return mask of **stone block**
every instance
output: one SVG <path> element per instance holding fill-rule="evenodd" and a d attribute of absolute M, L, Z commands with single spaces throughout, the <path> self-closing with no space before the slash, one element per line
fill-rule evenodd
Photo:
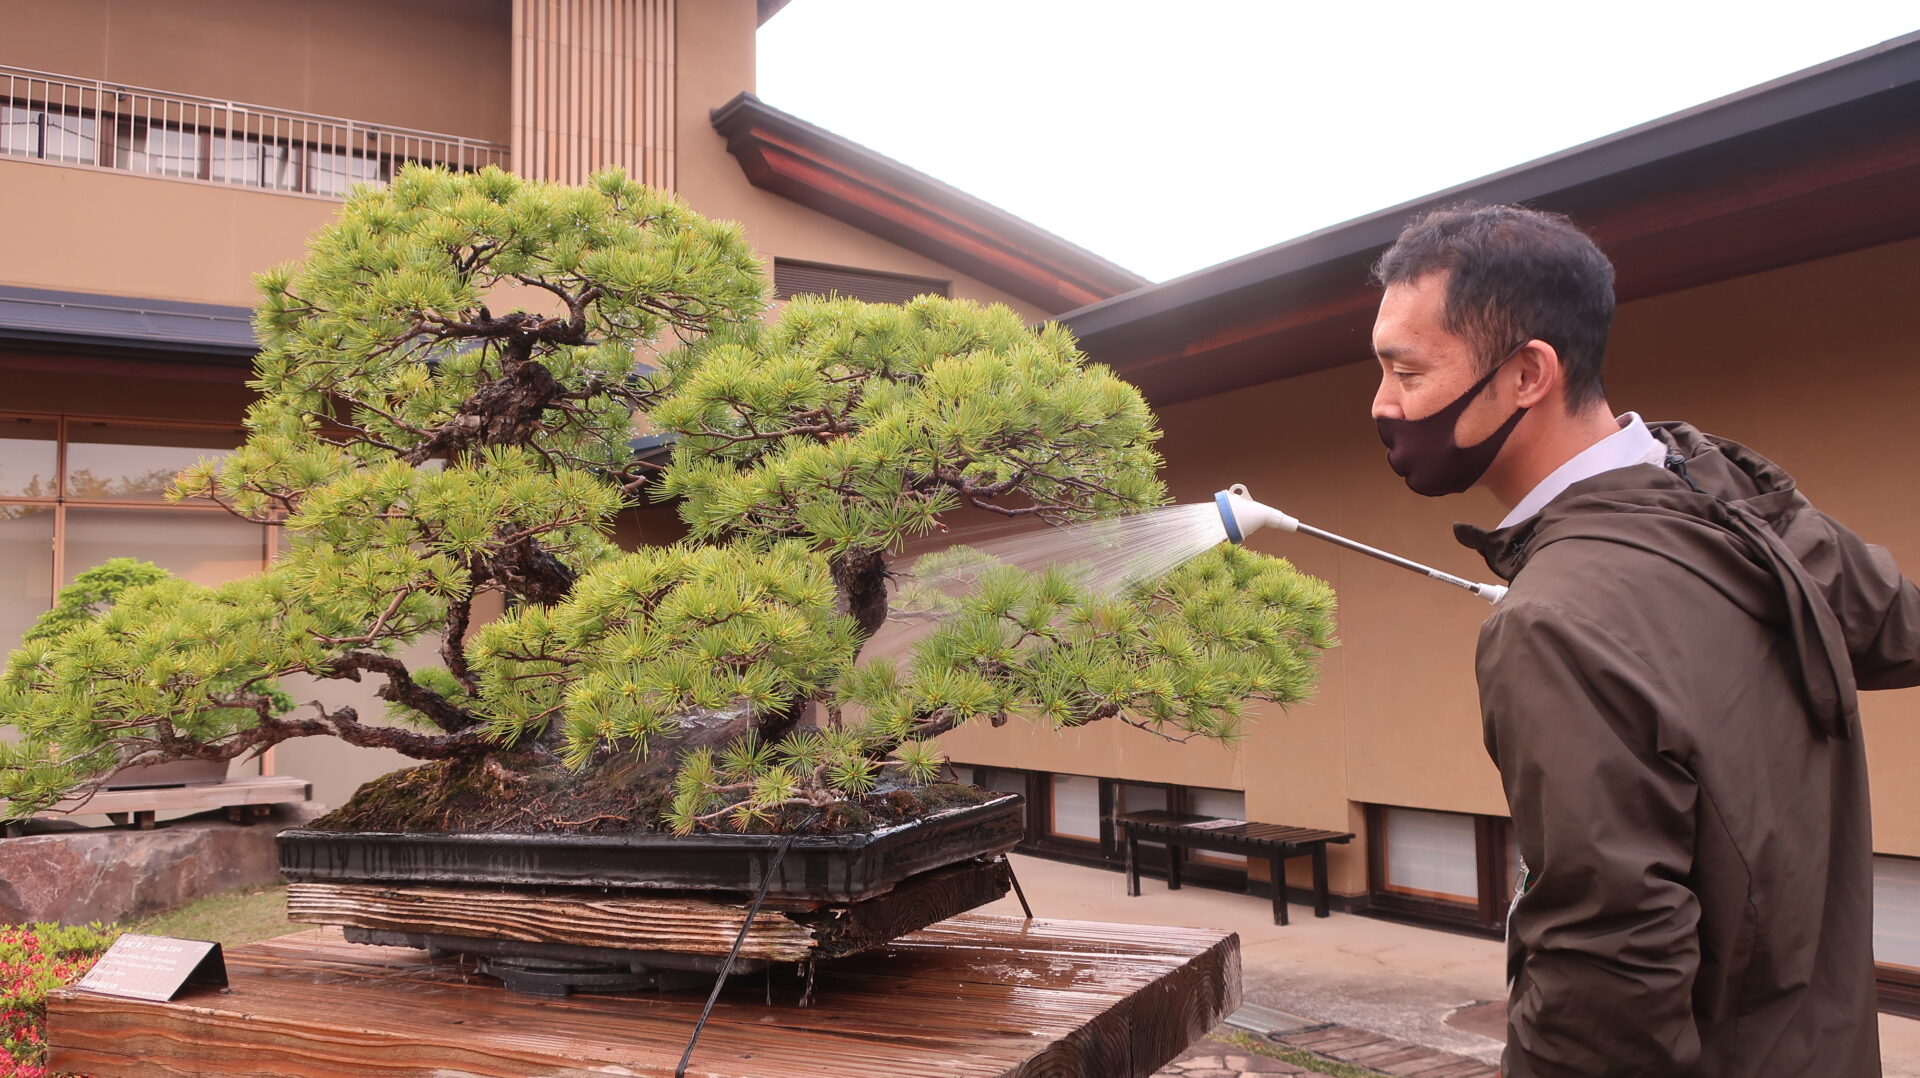
<path fill-rule="evenodd" d="M 170 821 L 157 830 L 144 831 L 112 828 L 56 830 L 0 840 L 0 923 L 51 921 L 63 923 L 116 922 L 170 909 L 202 897 L 236 888 L 280 882 L 273 837 L 284 828 L 301 826 L 325 813 L 325 806 L 308 802 L 275 806 L 272 812 L 249 825 L 232 825 L 219 813 Z"/>

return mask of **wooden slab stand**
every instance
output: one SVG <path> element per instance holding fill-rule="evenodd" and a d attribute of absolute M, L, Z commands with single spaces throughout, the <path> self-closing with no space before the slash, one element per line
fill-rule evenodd
<path fill-rule="evenodd" d="M 721 1078 L 1147 1078 L 1240 1003 L 1239 940 L 1225 932 L 965 914 L 864 954 L 820 965 L 813 1007 L 797 1007 L 797 978 L 775 978 L 771 991 L 757 975 L 730 982 L 701 1039 L 688 1075 Z M 169 1078 L 274 1074 L 297 1078 L 376 1074 L 385 1078 L 569 1078 L 672 1075 L 706 995 L 705 990 L 556 999 L 513 995 L 459 961 L 429 959 L 423 951 L 347 944 L 335 929 L 321 929 L 228 951 L 229 991 L 192 989 L 171 1004 L 119 999 L 60 989 L 49 996 L 48 1029 L 53 1068 L 105 1078 Z"/>
<path fill-rule="evenodd" d="M 746 917 L 746 900 L 721 901 L 694 895 L 655 896 L 644 892 L 620 892 L 432 887 L 369 884 L 295 883 L 288 891 L 288 917 L 297 922 L 388 931 L 706 955 L 727 955 Z M 1010 873 L 1003 860 L 958 864 L 912 877 L 884 895 L 853 904 L 768 900 L 755 920 L 740 951 L 740 958 L 795 962 L 852 954 L 1000 898 L 1010 890 Z"/>
<path fill-rule="evenodd" d="M 154 829 L 157 811 L 193 812 L 226 807 L 230 813 L 237 808 L 311 800 L 311 784 L 297 777 L 281 776 L 239 777 L 219 783 L 191 786 L 103 790 L 85 798 L 70 798 L 35 814 L 34 819 L 54 819 L 77 815 L 102 814 L 123 825 L 130 814 L 139 829 Z M 8 838 L 19 827 L 8 827 Z M 251 822 L 245 815 L 236 822 Z"/>

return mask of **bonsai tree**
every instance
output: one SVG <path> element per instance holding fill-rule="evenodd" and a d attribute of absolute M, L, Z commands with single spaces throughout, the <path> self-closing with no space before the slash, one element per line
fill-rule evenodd
<path fill-rule="evenodd" d="M 1029 329 L 1011 310 L 925 296 L 901 306 L 796 298 L 769 322 L 763 273 L 736 225 L 710 222 L 614 170 L 576 189 L 522 180 L 494 169 L 464 175 L 411 167 L 386 188 L 359 188 L 305 258 L 259 276 L 257 391 L 242 448 L 180 474 L 169 496 L 216 501 L 238 516 L 284 528 L 284 554 L 268 572 L 218 586 L 135 580 L 74 605 L 12 655 L 0 680 L 0 719 L 23 735 L 0 752 L 0 795 L 24 815 L 135 762 L 252 755 L 288 738 L 327 735 L 433 762 L 371 783 L 340 818 L 424 829 L 750 828 L 859 825 L 887 796 L 935 782 L 943 759 L 932 739 L 962 723 L 1021 715 L 1065 726 L 1114 717 L 1173 737 L 1235 738 L 1247 701 L 1295 702 L 1311 690 L 1316 651 L 1331 644 L 1331 592 L 1279 560 L 1222 545 L 1163 577 L 1108 595 L 1063 566 L 1031 574 L 954 551 L 927 560 L 911 587 L 888 586 L 901 545 L 963 507 L 1059 525 L 1161 506 L 1155 422 L 1136 390 L 1082 357 L 1062 328 Z M 676 545 L 623 552 L 609 540 L 615 513 L 643 498 L 674 499 L 690 535 Z M 374 683 L 387 722 L 315 701 L 291 708 L 277 687 L 290 675 Z M 888 614 L 931 617 L 932 630 L 904 660 L 859 660 Z M 644 465 L 631 450 L 637 415 L 674 440 L 665 465 Z M 437 664 L 403 662 L 402 648 L 436 644 Z"/>

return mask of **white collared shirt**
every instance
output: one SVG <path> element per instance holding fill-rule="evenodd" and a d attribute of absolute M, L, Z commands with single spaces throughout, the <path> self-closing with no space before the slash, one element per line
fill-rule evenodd
<path fill-rule="evenodd" d="M 1607 471 L 1639 464 L 1660 464 L 1665 458 L 1666 446 L 1651 434 L 1639 414 L 1630 412 L 1617 418 L 1620 429 L 1572 457 L 1535 486 L 1500 523 L 1499 528 L 1506 528 L 1539 513 L 1547 504 L 1573 484 Z"/>

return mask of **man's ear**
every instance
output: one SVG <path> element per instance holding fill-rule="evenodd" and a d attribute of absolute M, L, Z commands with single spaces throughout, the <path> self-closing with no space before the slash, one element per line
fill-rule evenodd
<path fill-rule="evenodd" d="M 1516 403 L 1519 407 L 1535 408 L 1560 388 L 1563 373 L 1560 359 L 1554 346 L 1535 338 L 1522 346 L 1510 362 L 1519 375 Z"/>

